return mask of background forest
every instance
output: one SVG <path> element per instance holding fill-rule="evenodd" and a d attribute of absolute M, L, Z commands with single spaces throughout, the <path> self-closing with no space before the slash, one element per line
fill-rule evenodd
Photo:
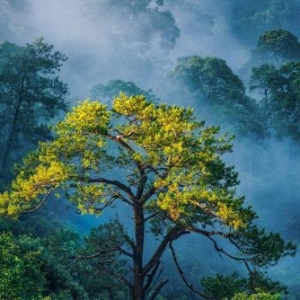
<path fill-rule="evenodd" d="M 134 0 L 0 0 L 0 245 L 0 299 L 200 299 L 300 299 L 299 255 L 294 250 L 300 242 L 299 228 L 300 194 L 299 170 L 300 162 L 300 0 Z M 198 120 L 205 120 L 205 126 L 220 126 L 219 132 L 207 133 L 211 139 L 227 132 L 235 137 L 224 144 L 213 145 L 211 149 L 221 152 L 227 166 L 233 165 L 238 173 L 238 179 L 227 168 L 220 180 L 236 188 L 237 199 L 245 196 L 245 207 L 251 206 L 258 216 L 249 232 L 243 232 L 245 240 L 233 240 L 233 244 L 253 256 L 255 271 L 242 267 L 237 258 L 232 260 L 223 251 L 224 243 L 217 238 L 218 244 L 186 234 L 176 242 L 176 257 L 171 239 L 159 263 L 148 273 L 150 293 L 141 298 L 135 298 L 125 282 L 132 279 L 128 271 L 130 253 L 122 248 L 126 243 L 131 244 L 131 230 L 127 209 L 120 205 L 111 205 L 103 211 L 83 209 L 84 204 L 68 200 L 68 193 L 53 194 L 29 207 L 16 202 L 9 206 L 6 197 L 21 185 L 16 174 L 27 176 L 26 168 L 30 159 L 37 164 L 33 154 L 24 164 L 22 160 L 42 142 L 56 142 L 58 129 L 54 125 L 66 118 L 66 113 L 85 99 L 97 100 L 106 105 L 113 113 L 122 115 L 119 100 L 125 102 L 133 95 L 144 95 L 150 104 L 141 105 L 156 105 L 157 111 L 165 109 L 163 105 L 191 107 Z M 171 231 L 172 220 L 160 218 L 151 230 L 155 233 L 146 240 L 146 256 L 158 246 L 162 223 Z M 117 180 L 126 174 L 112 168 L 113 177 Z M 157 291 L 151 286 L 156 284 L 160 287 Z M 229 222 L 229 234 L 234 226 Z M 220 163 L 216 172 L 224 167 Z M 251 247 L 245 242 L 251 239 Z"/>

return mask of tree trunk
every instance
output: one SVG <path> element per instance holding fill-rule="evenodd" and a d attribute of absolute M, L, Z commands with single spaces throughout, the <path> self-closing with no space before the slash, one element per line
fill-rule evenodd
<path fill-rule="evenodd" d="M 131 292 L 132 296 L 132 300 L 145 300 L 145 295 L 143 291 L 144 280 L 143 269 L 144 242 L 145 228 L 145 222 L 144 217 L 143 204 L 136 201 L 134 205 L 135 237 L 135 241 L 136 243 L 134 251 L 134 274 L 132 291 Z"/>
<path fill-rule="evenodd" d="M 27 74 L 26 70 L 22 76 L 22 77 L 20 85 L 18 92 L 18 97 L 17 101 L 16 109 L 14 113 L 12 126 L 9 134 L 7 144 L 4 152 L 4 156 L 2 162 L 2 169 L 3 171 L 6 167 L 8 160 L 10 152 L 13 142 L 14 136 L 16 132 L 17 122 L 18 120 L 21 107 L 22 98 L 24 90 L 25 84 L 25 79 L 27 75 Z"/>
<path fill-rule="evenodd" d="M 12 146 L 15 133 L 20 110 L 21 103 L 21 99 L 19 98 L 16 109 L 14 114 L 12 126 L 10 131 L 7 143 L 4 154 L 2 164 L 2 169 L 6 169 L 5 168 L 7 164 L 10 152 Z"/>

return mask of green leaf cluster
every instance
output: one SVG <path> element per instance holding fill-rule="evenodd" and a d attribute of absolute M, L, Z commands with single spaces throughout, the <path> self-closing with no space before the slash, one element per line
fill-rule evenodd
<path fill-rule="evenodd" d="M 61 81 L 57 75 L 62 65 L 68 58 L 59 52 L 54 50 L 53 46 L 45 42 L 44 38 L 40 38 L 33 43 L 22 47 L 6 42 L 0 45 L 0 131 L 2 138 L 0 144 L 0 181 L 7 183 L 11 177 L 11 169 L 14 163 L 19 162 L 21 157 L 27 152 L 37 145 L 38 141 L 50 139 L 51 137 L 50 131 L 47 127 L 46 122 L 54 118 L 58 113 L 67 109 L 67 105 L 65 101 L 65 97 L 68 91 L 67 85 Z"/>
<path fill-rule="evenodd" d="M 282 256 L 295 254 L 295 247 L 290 243 L 285 243 L 278 234 L 268 233 L 254 225 L 256 215 L 252 208 L 244 206 L 244 197 L 236 195 L 235 187 L 239 184 L 237 173 L 232 166 L 226 166 L 221 155 L 231 151 L 231 137 L 220 134 L 218 127 L 206 127 L 204 123 L 196 119 L 192 109 L 150 102 L 143 96 L 128 96 L 121 94 L 113 100 L 112 109 L 96 101 L 84 101 L 67 114 L 66 118 L 54 127 L 54 140 L 40 144 L 39 148 L 24 160 L 24 164 L 9 190 L 0 195 L 0 214 L 14 216 L 39 208 L 54 189 L 59 194 L 64 192 L 71 202 L 75 204 L 80 212 L 85 213 L 98 214 L 115 203 L 133 208 L 134 228 L 138 233 L 134 239 L 120 224 L 110 224 L 109 228 L 102 227 L 108 238 L 111 231 L 120 230 L 121 236 L 112 241 L 112 245 L 106 242 L 102 244 L 103 231 L 98 241 L 97 231 L 93 232 L 88 242 L 92 250 L 96 242 L 99 253 L 108 254 L 107 258 L 115 258 L 115 252 L 119 252 L 137 265 L 136 253 L 143 255 L 146 222 L 151 221 L 151 232 L 161 236 L 161 243 L 147 265 L 139 265 L 140 270 L 152 278 L 158 267 L 160 258 L 168 245 L 184 234 L 194 233 L 209 239 L 217 252 L 245 264 L 251 277 L 260 268 L 275 264 Z M 219 244 L 219 238 L 222 238 L 232 246 L 222 248 Z M 256 281 L 252 286 L 259 287 L 260 283 Z"/>

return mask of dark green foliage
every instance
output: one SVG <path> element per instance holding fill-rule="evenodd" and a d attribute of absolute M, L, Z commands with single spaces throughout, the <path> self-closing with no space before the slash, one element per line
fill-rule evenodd
<path fill-rule="evenodd" d="M 279 294 L 274 294 L 262 292 L 258 292 L 258 293 L 251 295 L 249 295 L 245 293 L 239 293 L 234 296 L 231 300 L 278 300 L 282 299 L 281 295 Z"/>
<path fill-rule="evenodd" d="M 208 57 L 204 58 L 197 56 L 187 56 L 179 59 L 175 68 L 169 73 L 169 77 L 174 80 L 177 85 L 181 83 L 189 90 L 202 108 L 208 108 L 208 113 L 213 123 L 222 124 L 222 127 L 229 127 L 231 131 L 243 134 L 252 134 L 260 137 L 264 135 L 264 131 L 262 126 L 259 112 L 255 100 L 245 95 L 245 88 L 238 76 L 233 73 L 224 60 L 214 57 Z"/>
<path fill-rule="evenodd" d="M 130 238 L 124 234 L 124 229 L 118 221 L 113 221 L 99 226 L 96 228 L 92 229 L 90 235 L 85 239 L 85 243 L 81 250 L 68 257 L 72 258 L 70 265 L 70 269 L 71 271 L 85 288 L 86 291 L 88 291 L 89 299 L 112 299 L 114 300 L 129 299 L 128 287 L 124 285 L 122 279 L 126 274 L 126 260 L 123 259 L 122 254 L 121 247 L 126 244 L 125 238 Z"/>
<path fill-rule="evenodd" d="M 22 236 L 16 239 L 9 233 L 2 233 L 0 236 L 0 299 L 42 299 L 42 294 L 45 290 L 45 278 L 40 263 L 40 259 L 43 249 L 36 241 L 25 236 Z"/>
<path fill-rule="evenodd" d="M 230 299 L 232 297 L 238 292 L 245 291 L 247 288 L 247 280 L 244 278 L 240 278 L 237 273 L 233 273 L 233 274 L 227 276 L 223 275 L 218 275 L 215 277 L 209 277 L 203 278 L 201 282 L 202 284 L 204 293 L 209 297 L 220 300 L 226 297 L 226 298 Z"/>
<path fill-rule="evenodd" d="M 50 295 L 55 299 L 67 300 L 68 299 L 81 299 L 85 300 L 89 299 L 87 293 L 84 288 L 79 282 L 78 273 L 66 267 L 79 250 L 81 245 L 80 239 L 77 233 L 69 229 L 60 229 L 45 237 L 41 242 L 44 248 L 44 260 L 43 265 L 46 281 L 46 287 L 49 295 Z"/>
<path fill-rule="evenodd" d="M 296 248 L 294 244 L 288 243 L 284 243 L 279 234 L 275 233 L 268 233 L 263 229 L 258 229 L 257 226 L 249 224 L 248 228 L 237 231 L 230 239 L 238 248 L 241 252 L 248 253 L 251 257 L 251 261 L 257 266 L 263 267 L 267 262 L 272 265 L 276 265 L 281 256 L 291 255 L 295 255 Z"/>
<path fill-rule="evenodd" d="M 214 277 L 209 277 L 203 278 L 201 282 L 203 286 L 204 291 L 207 296 L 212 298 L 216 300 L 233 299 L 272 299 L 280 299 L 278 297 L 281 292 L 285 291 L 285 288 L 281 286 L 278 282 L 274 282 L 267 278 L 260 272 L 253 273 L 249 278 L 241 278 L 236 272 L 232 274 L 227 276 L 223 275 L 218 275 Z M 258 296 L 271 297 L 269 298 L 259 298 Z M 244 298 L 240 296 L 244 294 Z M 253 298 L 249 296 L 253 294 Z"/>
<path fill-rule="evenodd" d="M 5 182 L 10 178 L 10 170 L 13 164 L 19 160 L 22 155 L 29 149 L 36 145 L 38 141 L 47 139 L 51 136 L 45 122 L 53 118 L 61 111 L 66 110 L 67 106 L 64 100 L 67 93 L 67 86 L 56 76 L 66 57 L 59 52 L 53 52 L 53 46 L 48 44 L 42 38 L 37 40 L 32 44 L 28 44 L 24 47 L 20 47 L 14 44 L 6 42 L 0 46 L 0 132 L 2 137 L 0 143 L 0 155 L 1 159 L 0 166 L 1 180 Z"/>
<path fill-rule="evenodd" d="M 214 299 L 222 299 L 227 296 L 229 300 L 237 292 L 245 292 L 248 294 L 254 294 L 258 291 L 273 293 L 281 293 L 286 291 L 286 287 L 282 286 L 279 282 L 273 281 L 266 277 L 258 268 L 264 268 L 267 262 L 272 265 L 276 265 L 281 255 L 295 255 L 296 247 L 290 243 L 285 244 L 278 234 L 271 233 L 267 234 L 264 229 L 260 230 L 255 225 L 249 225 L 247 229 L 241 229 L 229 237 L 230 241 L 241 251 L 240 254 L 235 255 L 236 259 L 243 262 L 245 258 L 245 253 L 251 257 L 249 260 L 253 265 L 253 267 L 246 263 L 249 274 L 247 278 L 240 278 L 236 272 L 229 276 L 219 275 L 215 277 L 207 277 L 202 279 L 202 283 L 205 293 Z M 222 254 L 224 250 L 215 242 L 216 249 Z"/>
<path fill-rule="evenodd" d="M 184 82 L 190 89 L 199 91 L 202 95 L 204 97 L 213 102 L 217 102 L 217 103 L 229 101 L 238 101 L 245 92 L 244 86 L 242 82 L 232 71 L 227 65 L 225 61 L 219 58 L 211 57 L 202 58 L 198 56 L 189 56 L 180 58 L 179 58 L 176 66 L 170 73 L 170 77 Z"/>
<path fill-rule="evenodd" d="M 59 299 L 63 300 L 70 299 L 88 299 L 87 294 L 82 285 L 78 283 L 77 274 L 66 267 L 79 250 L 81 245 L 81 241 L 78 235 L 73 231 L 69 229 L 55 229 L 49 225 L 45 219 L 31 217 L 27 222 L 1 218 L 0 251 L 0 271 L 1 275 L 0 284 L 0 299 L 44 299 L 44 297 L 51 297 L 48 299 Z M 39 221 L 40 231 L 44 232 L 42 238 L 26 235 L 25 232 L 32 233 L 37 233 L 33 228 Z M 13 231 L 14 235 L 9 231 Z"/>
<path fill-rule="evenodd" d="M 128 96 L 139 95 L 143 95 L 148 99 L 157 102 L 158 98 L 153 94 L 151 90 L 146 91 L 142 90 L 138 87 L 132 82 L 127 82 L 120 80 L 112 80 L 105 84 L 99 84 L 95 86 L 91 89 L 91 98 L 94 99 L 102 100 L 107 101 L 111 101 L 113 98 L 118 96 L 121 92 Z"/>
<path fill-rule="evenodd" d="M 259 102 L 259 108 L 262 113 L 265 124 L 264 126 L 268 129 L 270 133 L 275 132 L 274 135 L 280 138 L 288 136 L 296 140 L 300 140 L 300 129 L 299 125 L 300 115 L 300 91 L 299 87 L 300 79 L 300 62 L 288 62 L 278 68 L 272 65 L 266 64 L 263 65 L 258 68 L 254 68 L 252 73 L 250 89 L 259 91 L 262 95 L 262 98 Z"/>
<path fill-rule="evenodd" d="M 214 1 L 217 5 L 229 8 L 230 14 L 229 24 L 234 34 L 245 44 L 253 44 L 260 37 L 251 61 L 258 67 L 253 69 L 250 87 L 258 101 L 246 96 L 243 82 L 232 71 L 224 60 L 213 57 L 188 56 L 178 60 L 178 64 L 170 74 L 177 94 L 182 87 L 187 99 L 196 99 L 198 108 L 208 120 L 234 132 L 282 138 L 289 137 L 300 141 L 300 123 L 299 94 L 300 88 L 299 65 L 300 50 L 298 38 L 292 33 L 300 26 L 299 16 L 300 0 L 256 0 L 252 1 L 236 0 L 226 0 L 221 3 Z M 110 222 L 92 230 L 90 234 L 84 241 L 72 230 L 59 228 L 63 225 L 47 207 L 41 215 L 24 215 L 18 220 L 0 218 L 0 299 L 95 299 L 130 299 L 129 289 L 122 279 L 131 279 L 130 255 L 134 249 L 131 238 L 119 222 Z M 0 144 L 0 179 L 6 183 L 11 177 L 9 170 L 14 162 L 18 162 L 25 152 L 36 145 L 38 141 L 51 138 L 47 125 L 51 119 L 67 108 L 63 100 L 68 90 L 56 75 L 66 57 L 40 39 L 33 44 L 22 47 L 6 42 L 0 47 L 0 130 L 2 137 Z M 114 23 L 114 28 L 109 34 L 119 52 L 131 65 L 130 55 L 142 54 L 159 49 L 167 51 L 173 48 L 179 36 L 179 29 L 171 12 L 163 9 L 168 1 L 178 10 L 180 17 L 193 16 L 190 22 L 189 34 L 213 34 L 218 25 L 210 14 L 204 12 L 201 5 L 192 0 L 142 0 L 138 1 L 124 0 L 86 0 L 90 9 L 89 16 L 99 20 L 99 29 L 105 21 Z M 215 299 L 254 300 L 277 300 L 281 297 L 276 293 L 285 291 L 281 285 L 266 278 L 264 273 L 256 271 L 262 266 L 276 264 L 281 256 L 295 255 L 295 247 L 289 243 L 285 244 L 278 234 L 269 234 L 252 225 L 246 229 L 230 230 L 223 235 L 240 251 L 231 251 L 218 244 L 219 237 L 207 235 L 220 256 L 232 255 L 236 261 L 244 262 L 249 269 L 249 277 L 241 278 L 235 273 L 229 276 L 219 275 L 202 279 L 203 293 Z M 2 38 L 23 30 L 20 25 L 25 23 L 17 14 L 27 15 L 30 8 L 28 0 L 0 0 L 0 32 Z M 150 101 L 156 103 L 160 100 L 149 90 L 144 92 L 132 82 L 112 80 L 105 84 L 99 84 L 91 90 L 91 98 L 107 101 L 123 92 L 127 96 L 142 94 Z M 210 270 L 205 250 L 198 251 L 194 243 L 186 245 L 189 250 L 178 248 L 178 256 L 187 277 L 195 281 Z M 160 267 L 168 271 L 162 275 L 158 272 L 158 279 L 171 278 L 170 282 L 158 299 L 195 299 L 173 278 L 176 268 L 170 268 L 168 257 L 164 256 Z M 154 230 L 158 238 L 167 234 L 172 223 L 164 213 L 153 217 Z M 289 269 L 282 277 L 290 278 L 297 296 L 299 287 L 298 269 Z M 213 227 L 208 218 L 203 218 L 203 228 L 200 223 L 198 230 L 205 235 L 205 230 L 217 230 L 219 225 Z M 194 221 L 192 217 L 186 217 L 179 226 L 187 226 Z M 202 261 L 196 261 L 192 250 L 196 250 Z M 141 61 L 130 67 L 141 69 Z M 217 179 L 218 169 L 217 165 L 213 173 Z M 114 172 L 111 179 L 118 179 Z M 19 106 L 20 111 L 13 110 Z"/>
<path fill-rule="evenodd" d="M 256 49 L 252 53 L 253 59 L 256 63 L 273 63 L 279 65 L 286 61 L 293 60 L 300 60 L 300 44 L 297 37 L 290 32 L 282 29 L 278 29 L 276 30 L 267 31 L 262 35 L 260 37 Z"/>

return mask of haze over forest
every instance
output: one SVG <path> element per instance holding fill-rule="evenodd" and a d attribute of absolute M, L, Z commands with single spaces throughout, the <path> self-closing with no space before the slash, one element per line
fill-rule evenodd
<path fill-rule="evenodd" d="M 299 253 L 294 252 L 300 241 L 300 183 L 299 179 L 300 159 L 300 0 L 78 0 L 0 0 L 0 128 L 2 137 L 0 155 L 0 265 L 4 266 L 0 276 L 0 299 L 221 299 L 300 299 Z M 186 225 L 185 229 L 168 242 L 160 259 L 144 277 L 142 285 L 146 293 L 138 298 L 134 278 L 135 254 L 130 254 L 130 242 L 135 229 L 130 209 L 124 203 L 108 205 L 99 216 L 94 216 L 99 204 L 89 206 L 77 199 L 72 200 L 76 184 L 66 187 L 74 178 L 69 176 L 65 183 L 49 187 L 49 192 L 58 187 L 59 198 L 51 194 L 44 203 L 40 194 L 30 202 L 31 196 L 22 194 L 31 183 L 41 159 L 28 158 L 22 170 L 22 159 L 31 151 L 37 149 L 40 142 L 48 142 L 61 150 L 59 135 L 63 132 L 74 133 L 62 127 L 54 133 L 48 127 L 64 120 L 73 107 L 81 107 L 83 115 L 90 107 L 79 106 L 86 99 L 105 104 L 113 117 L 112 126 L 119 121 L 124 123 L 124 111 L 137 105 L 157 108 L 152 112 L 164 114 L 164 105 L 190 107 L 198 120 L 205 120 L 205 126 L 220 126 L 220 132 L 206 134 L 213 140 L 210 151 L 213 161 L 220 154 L 226 166 L 233 166 L 238 173 L 238 180 L 221 164 L 215 168 L 218 186 L 235 192 L 235 201 L 245 196 L 243 207 L 251 206 L 259 217 L 248 223 L 267 230 L 256 238 L 242 233 L 244 240 L 233 240 L 232 245 L 226 247 L 227 237 L 236 231 L 241 234 L 231 217 L 223 217 L 218 209 L 201 220 L 201 230 L 218 230 L 223 233 L 212 243 L 186 232 L 200 233 Z M 144 261 L 148 260 L 172 227 L 196 221 L 183 208 L 186 218 L 163 215 L 169 213 L 167 205 L 161 204 L 162 214 L 149 205 L 148 218 L 157 213 L 156 226 L 146 225 L 145 233 L 154 232 L 145 237 Z M 116 160 L 118 167 L 112 166 L 107 154 L 108 167 L 103 174 L 131 186 L 129 169 L 119 167 L 129 164 Z M 183 282 L 172 251 L 172 241 L 176 246 L 177 256 L 190 283 L 190 289 Z M 127 104 L 127 96 L 144 95 L 150 104 Z M 232 150 L 217 138 L 226 133 L 234 137 Z M 141 142 L 131 133 L 120 135 L 117 128 L 112 140 L 119 142 L 119 136 Z M 235 259 L 223 253 L 223 247 L 233 256 L 241 250 L 244 254 Z M 245 218 L 251 214 L 228 203 Z M 113 145 L 105 149 L 112 155 L 120 154 Z M 163 177 L 160 172 L 150 168 L 151 176 Z M 70 138 L 69 143 L 80 149 L 80 143 Z M 207 190 L 214 191 L 215 183 L 212 178 Z M 170 124 L 176 128 L 176 122 L 170 117 Z M 123 112 L 119 102 L 121 98 L 124 102 Z M 279 233 L 271 237 L 266 234 L 271 232 Z M 43 149 L 38 154 L 46 156 Z M 78 162 L 74 152 L 73 162 Z M 249 253 L 254 256 L 247 261 Z"/>

